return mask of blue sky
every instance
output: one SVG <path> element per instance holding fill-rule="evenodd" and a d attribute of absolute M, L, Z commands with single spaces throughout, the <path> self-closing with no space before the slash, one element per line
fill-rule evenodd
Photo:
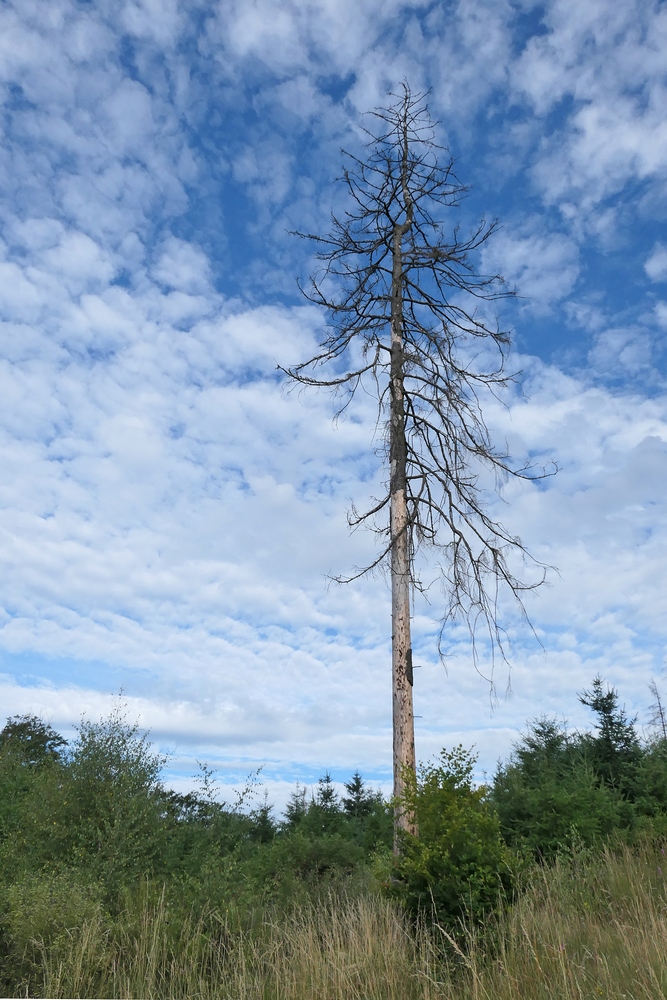
<path fill-rule="evenodd" d="M 382 576 L 340 589 L 326 579 L 372 558 L 374 538 L 347 530 L 345 513 L 351 499 L 362 504 L 382 477 L 373 448 L 373 401 L 360 399 L 349 418 L 334 425 L 327 395 L 286 393 L 274 369 L 307 358 L 323 332 L 323 317 L 299 299 L 295 279 L 310 271 L 309 248 L 286 234 L 291 229 L 326 231 L 331 206 L 340 206 L 340 148 L 359 149 L 361 113 L 383 103 L 402 79 L 431 91 L 431 107 L 470 193 L 457 216 L 465 229 L 483 214 L 504 224 L 479 263 L 504 274 L 522 297 L 503 306 L 502 321 L 512 327 L 522 388 L 486 411 L 496 440 L 507 440 L 515 457 L 555 458 L 561 472 L 539 486 L 509 484 L 497 509 L 537 557 L 560 569 L 528 605 L 542 647 L 509 614 L 513 672 L 497 671 L 498 702 L 491 712 L 488 683 L 474 671 L 463 631 L 449 631 L 446 671 L 436 656 L 438 590 L 415 608 L 417 749 L 422 760 L 454 742 L 478 746 L 481 768 L 491 770 L 528 717 L 548 711 L 584 723 L 575 695 L 599 671 L 619 688 L 627 707 L 645 719 L 649 680 L 664 678 L 666 565 L 667 409 L 664 354 L 667 325 L 667 6 L 647 0 L 400 2 L 396 0 L 275 0 L 80 2 L 23 0 L 0 5 L 0 83 L 4 100 L 0 157 L 0 691 L 4 715 L 35 710 L 68 732 L 83 714 L 98 718 L 122 687 L 129 710 L 173 756 L 170 767 L 179 785 L 203 758 L 218 768 L 223 787 L 261 765 L 270 795 L 281 804 L 296 778 L 312 782 L 327 767 L 340 779 L 357 767 L 386 788 L 390 773 L 389 594 Z"/>

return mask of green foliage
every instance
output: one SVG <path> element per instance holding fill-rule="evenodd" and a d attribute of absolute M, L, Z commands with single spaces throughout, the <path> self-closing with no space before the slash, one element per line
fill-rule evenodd
<path fill-rule="evenodd" d="M 349 796 L 341 801 L 327 772 L 319 781 L 315 795 L 308 799 L 306 790 L 298 786 L 287 805 L 284 823 L 277 828 L 272 843 L 265 843 L 262 849 L 247 856 L 243 863 L 244 882 L 265 898 L 284 902 L 327 890 L 344 882 L 368 880 L 373 852 L 390 846 L 393 834 L 393 817 L 391 809 L 379 793 L 369 790 L 358 772 L 345 787 Z"/>
<path fill-rule="evenodd" d="M 549 859 L 575 840 L 586 846 L 601 845 L 612 833 L 633 837 L 649 825 L 657 832 L 667 832 L 667 742 L 662 736 L 642 743 L 637 736 L 634 720 L 630 720 L 619 704 L 617 692 L 611 689 L 604 690 L 601 678 L 595 677 L 591 690 L 579 696 L 582 703 L 591 708 L 596 717 L 594 732 L 568 732 L 565 724 L 546 717 L 535 721 L 515 746 L 508 761 L 499 765 L 494 780 L 491 798 L 499 818 L 504 838 L 515 849 L 526 850 L 535 856 Z"/>
<path fill-rule="evenodd" d="M 624 803 L 615 790 L 600 781 L 578 737 L 569 735 L 563 725 L 552 719 L 539 719 L 515 747 L 508 763 L 499 766 L 494 779 L 491 798 L 499 818 L 503 835 L 513 847 L 526 849 L 536 856 L 551 857 L 577 837 L 585 844 L 596 843 L 623 824 Z"/>
<path fill-rule="evenodd" d="M 437 927 L 407 921 L 404 909 L 376 894 L 332 894 L 282 910 L 272 906 L 259 909 L 254 918 L 240 920 L 235 912 L 204 906 L 190 912 L 180 904 L 177 886 L 158 887 L 142 882 L 125 900 L 119 914 L 111 916 L 83 894 L 81 905 L 86 920 L 70 915 L 71 928 L 66 933 L 42 923 L 47 935 L 43 942 L 27 942 L 27 955 L 21 956 L 17 936 L 13 978 L 2 983 L 5 996 L 187 998 L 206 1000 L 423 1000 L 626 1000 L 630 998 L 663 998 L 667 993 L 665 954 L 665 915 L 667 884 L 662 872 L 666 857 L 659 846 L 647 840 L 629 849 L 571 852 L 526 873 L 522 892 L 482 928 L 472 927 L 452 946 Z M 12 905 L 29 913 L 40 896 L 39 912 L 46 919 L 45 895 L 27 885 L 15 893 Z M 64 886 L 53 889 L 73 903 L 77 888 Z M 29 931 L 29 917 L 21 926 L 22 940 Z"/>
<path fill-rule="evenodd" d="M 298 786 L 287 805 L 283 832 L 288 834 L 298 831 L 304 836 L 311 839 L 338 836 L 351 845 L 357 845 L 365 855 L 370 855 L 376 850 L 391 844 L 393 833 L 393 812 L 380 793 L 369 789 L 357 771 L 345 786 L 348 796 L 339 801 L 330 777 L 327 773 L 319 780 L 317 794 L 308 802 L 306 790 Z"/>
<path fill-rule="evenodd" d="M 642 749 L 634 727 L 635 720 L 629 720 L 624 710 L 619 706 L 617 693 L 613 688 L 603 692 L 603 679 L 599 675 L 594 678 L 591 692 L 585 691 L 579 696 L 579 700 L 593 711 L 597 717 L 595 735 L 585 734 L 579 738 L 586 757 L 601 782 L 607 786 L 617 788 L 628 797 L 632 797 L 632 789 L 636 768 L 642 756 Z"/>
<path fill-rule="evenodd" d="M 60 761 L 62 757 L 62 748 L 66 745 L 66 741 L 39 717 L 32 715 L 10 717 L 0 733 L 0 754 L 4 755 L 8 754 L 16 755 L 22 763 L 33 767 Z"/>
<path fill-rule="evenodd" d="M 0 852 L 3 843 L 8 837 L 16 835 L 24 825 L 26 800 L 35 786 L 44 784 L 45 773 L 52 774 L 62 762 L 62 749 L 67 743 L 51 727 L 35 716 L 26 715 L 10 718 L 0 733 Z"/>
<path fill-rule="evenodd" d="M 0 898 L 0 912 L 2 916 L 2 951 L 0 955 L 0 983 L 10 988 L 18 982 L 27 982 L 40 977 L 44 942 L 55 948 L 69 938 L 71 934 L 102 915 L 102 888 L 79 873 L 66 869 L 26 873 L 3 888 Z"/>
<path fill-rule="evenodd" d="M 277 822 L 268 800 L 242 813 L 243 795 L 233 809 L 215 799 L 211 770 L 204 767 L 200 791 L 182 795 L 166 790 L 160 776 L 164 761 L 117 707 L 109 717 L 97 723 L 83 721 L 71 746 L 35 717 L 9 720 L 0 737 L 0 974 L 5 993 L 33 991 L 30 984 L 39 981 L 45 952 L 55 953 L 89 927 L 104 935 L 121 920 L 126 931 L 147 907 L 162 906 L 169 927 L 178 928 L 195 915 L 211 911 L 251 926 L 258 908 L 273 905 L 288 910 L 330 892 L 348 891 L 369 884 L 369 853 L 380 843 L 390 843 L 392 824 L 389 806 L 356 775 L 349 784 L 350 802 L 341 802 L 329 774 L 323 776 L 312 798 L 297 789 L 284 822 Z"/>
<path fill-rule="evenodd" d="M 128 725 L 120 709 L 115 709 L 108 718 L 99 723 L 82 722 L 73 748 L 62 791 L 66 798 L 63 806 L 67 809 L 62 819 L 64 842 L 62 846 L 88 870 L 120 884 L 155 871 L 164 850 L 163 791 L 159 776 L 165 759 L 152 751 L 146 736 L 138 736 L 137 725 Z"/>
<path fill-rule="evenodd" d="M 216 800 L 212 772 L 203 766 L 199 791 L 181 795 L 164 788 L 161 778 L 163 759 L 118 709 L 99 723 L 83 722 L 70 746 L 47 725 L 31 715 L 10 719 L 0 734 L 0 993 L 33 996 L 41 991 L 45 967 L 55 971 L 71 960 L 77 946 L 88 950 L 93 983 L 100 942 L 117 940 L 119 949 L 149 942 L 151 914 L 160 914 L 161 953 L 177 961 L 185 927 L 197 927 L 202 940 L 188 939 L 187 949 L 203 957 L 213 940 L 223 963 L 232 932 L 249 944 L 270 919 L 278 924 L 314 907 L 364 898 L 381 886 L 423 929 L 432 918 L 463 949 L 470 933 L 483 935 L 513 883 L 513 873 L 521 872 L 524 892 L 527 854 L 557 865 L 587 863 L 613 835 L 641 845 L 643 834 L 667 834 L 667 743 L 663 718 L 655 736 L 642 741 L 612 691 L 598 677 L 580 699 L 594 712 L 594 730 L 580 734 L 549 718 L 534 722 L 496 773 L 492 788 L 474 786 L 474 756 L 460 746 L 421 768 L 402 805 L 416 815 L 420 837 L 404 837 L 399 858 L 392 856 L 393 808 L 355 772 L 340 797 L 329 773 L 322 776 L 312 796 L 298 786 L 281 820 L 266 799 L 253 807 L 244 793 L 233 808 Z"/>
<path fill-rule="evenodd" d="M 322 777 L 312 798 L 297 789 L 284 822 L 278 822 L 268 801 L 241 812 L 244 795 L 233 809 L 215 799 L 212 772 L 204 766 L 200 791 L 181 795 L 164 788 L 160 776 L 164 761 L 118 708 L 99 723 L 83 721 L 70 747 L 49 727 L 33 717 L 9 720 L 0 740 L 0 891 L 5 891 L 5 920 L 0 926 L 5 942 L 20 942 L 12 909 L 21 892 L 26 922 L 47 938 L 72 920 L 74 888 L 68 897 L 63 886 L 95 886 L 95 897 L 110 915 L 121 912 L 138 883 L 172 887 L 184 912 L 212 904 L 227 913 L 231 906 L 248 910 L 271 901 L 286 905 L 296 899 L 305 899 L 343 881 L 368 880 L 369 854 L 378 844 L 391 842 L 391 813 L 379 794 L 369 791 L 358 774 L 351 783 L 352 804 L 341 803 L 329 774 Z M 53 924 L 44 924 L 36 887 L 48 885 L 53 902 Z"/>
<path fill-rule="evenodd" d="M 458 934 L 462 920 L 477 922 L 497 907 L 500 898 L 511 885 L 512 858 L 501 837 L 498 819 L 488 804 L 488 790 L 485 786 L 474 788 L 472 777 L 476 757 L 460 746 L 451 751 L 442 751 L 439 762 L 422 766 L 416 781 L 408 775 L 406 798 L 401 806 L 416 816 L 420 836 L 404 835 L 401 852 L 394 869 L 394 881 L 390 885 L 390 892 L 402 899 L 412 913 L 435 914 L 439 923 Z"/>
<path fill-rule="evenodd" d="M 165 842 L 164 795 L 160 780 L 163 758 L 152 752 L 146 738 L 138 736 L 136 727 L 127 724 L 119 708 L 100 723 L 83 722 L 65 760 L 39 769 L 21 802 L 21 821 L 14 837 L 4 847 L 5 858 L 16 866 L 45 867 L 65 864 L 86 873 L 88 877 L 102 882 L 112 894 L 129 881 L 157 870 Z"/>

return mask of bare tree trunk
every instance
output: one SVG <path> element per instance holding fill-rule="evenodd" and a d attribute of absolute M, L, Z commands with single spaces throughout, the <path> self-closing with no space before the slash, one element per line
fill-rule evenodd
<path fill-rule="evenodd" d="M 391 549 L 392 618 L 393 759 L 394 795 L 399 801 L 404 795 L 406 773 L 415 771 L 415 756 L 410 602 L 411 592 L 411 558 L 408 516 L 406 471 L 407 453 L 405 429 L 403 313 L 403 278 L 402 241 L 411 224 L 411 203 L 407 204 L 406 222 L 395 225 L 393 236 L 392 299 L 391 305 L 390 434 L 390 527 Z M 394 851 L 399 852 L 399 830 L 417 835 L 415 817 L 397 804 L 394 825 Z"/>

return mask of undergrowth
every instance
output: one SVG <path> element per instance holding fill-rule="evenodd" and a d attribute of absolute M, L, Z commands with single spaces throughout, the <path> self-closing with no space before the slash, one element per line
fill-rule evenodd
<path fill-rule="evenodd" d="M 647 840 L 637 847 L 625 845 L 595 853 L 580 849 L 561 855 L 549 866 L 531 868 L 514 902 L 504 905 L 486 925 L 468 928 L 456 939 L 436 923 L 410 920 L 399 904 L 367 889 L 348 896 L 342 888 L 287 910 L 270 906 L 251 914 L 207 909 L 184 916 L 167 892 L 145 884 L 126 900 L 125 908 L 113 916 L 81 893 L 82 920 L 56 932 L 44 926 L 44 935 L 29 937 L 26 909 L 35 903 L 30 889 L 16 899 L 15 945 L 21 948 L 26 977 L 14 995 L 52 997 L 207 998 L 225 1000 L 531 1000 L 577 1000 L 598 997 L 621 1000 L 667 997 L 667 894 L 663 872 L 664 848 Z"/>

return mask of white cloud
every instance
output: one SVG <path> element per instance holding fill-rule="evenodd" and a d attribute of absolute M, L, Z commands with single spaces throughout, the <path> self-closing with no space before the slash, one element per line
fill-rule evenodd
<path fill-rule="evenodd" d="M 73 296 L 77 296 L 84 289 L 92 287 L 105 288 L 115 276 L 116 266 L 96 243 L 83 233 L 70 232 L 65 234 L 57 247 L 51 247 L 43 253 L 39 262 L 39 267 L 64 282 Z"/>
<path fill-rule="evenodd" d="M 183 183 L 193 181 L 195 168 L 173 105 L 160 94 L 160 87 L 152 94 L 138 81 L 127 78 L 120 63 L 121 36 L 91 8 L 62 0 L 51 5 L 49 19 L 32 4 L 5 5 L 0 15 L 0 79 L 22 104 L 6 122 L 7 132 L 0 155 L 0 174 L 7 197 L 3 206 L 4 218 L 13 226 L 30 225 L 30 217 L 59 220 L 62 213 L 93 240 L 119 242 L 134 229 L 142 230 L 159 203 L 163 212 L 177 214 L 186 207 Z"/>
<path fill-rule="evenodd" d="M 658 282 L 667 280 L 667 247 L 658 242 L 653 249 L 652 253 L 647 259 L 643 267 L 651 281 Z"/>
<path fill-rule="evenodd" d="M 655 304 L 655 315 L 658 325 L 664 329 L 667 329 L 667 302 L 660 301 Z"/>
<path fill-rule="evenodd" d="M 201 250 L 191 244 L 171 236 L 166 241 L 156 265 L 150 270 L 154 279 L 169 288 L 193 294 L 210 292 L 210 265 L 207 257 Z"/>
<path fill-rule="evenodd" d="M 588 354 L 589 363 L 600 373 L 607 376 L 621 375 L 626 378 L 642 369 L 646 369 L 651 361 L 651 339 L 645 330 L 634 328 L 613 328 L 602 331 L 596 334 L 593 347 Z"/>
<path fill-rule="evenodd" d="M 501 274 L 511 287 L 516 286 L 517 293 L 526 300 L 525 306 L 536 315 L 547 313 L 555 303 L 563 299 L 572 291 L 579 274 L 579 248 L 571 239 L 560 233 L 543 234 L 539 232 L 537 219 L 523 227 L 524 235 L 514 235 L 504 230 L 494 236 L 493 241 L 486 245 L 483 255 L 483 266 L 486 272 Z"/>
<path fill-rule="evenodd" d="M 573 101 L 572 109 L 550 137 L 545 136 L 533 174 L 547 198 L 562 205 L 568 214 L 576 217 L 580 226 L 601 201 L 622 189 L 630 180 L 654 180 L 662 186 L 667 165 L 667 132 L 663 112 L 665 93 L 663 52 L 667 30 L 667 14 L 658 4 L 637 2 L 620 5 L 600 0 L 583 5 L 572 0 L 553 0 L 544 10 L 545 33 L 531 38 L 510 73 L 518 96 L 527 97 L 538 114 L 545 115 L 567 97 Z"/>
<path fill-rule="evenodd" d="M 365 479 L 375 463 L 367 450 L 373 427 L 372 405 L 361 409 L 362 420 L 331 428 L 331 406 L 324 397 L 285 395 L 273 379 L 271 349 L 298 351 L 311 345 L 313 313 L 262 308 L 199 321 L 185 334 L 172 328 L 151 285 L 142 296 L 120 297 L 126 341 L 104 365 L 70 360 L 58 376 L 46 365 L 6 368 L 5 452 L 0 523 L 5 617 L 0 642 L 10 653 L 109 663 L 132 674 L 140 690 L 145 670 L 153 676 L 141 717 L 168 740 L 179 742 L 186 730 L 221 754 L 302 761 L 383 769 L 388 703 L 388 595 L 381 580 L 327 592 L 324 575 L 366 561 L 374 549 L 367 535 L 346 536 L 344 510 L 349 496 L 361 499 L 374 489 Z M 611 649 L 619 670 L 636 661 L 649 628 L 661 630 L 657 604 L 664 563 L 664 488 L 667 429 L 664 401 L 643 402 L 587 389 L 539 365 L 531 375 L 530 400 L 490 414 L 499 434 L 508 437 L 516 455 L 554 453 L 564 469 L 546 490 L 518 490 L 503 517 L 546 561 L 558 564 L 563 575 L 533 608 L 539 627 L 558 631 L 565 621 L 581 646 L 562 682 L 579 685 L 578 674 L 595 671 L 603 649 Z M 435 665 L 426 608 L 419 627 L 422 731 L 419 753 L 435 752 L 437 741 L 463 735 L 491 750 L 498 719 L 469 729 L 469 696 L 483 711 L 489 695 L 482 680 L 468 679 L 465 648 L 457 639 L 447 680 Z M 100 697 L 78 689 L 68 715 L 59 696 L 36 693 L 62 721 L 73 722 L 83 703 L 95 712 Z M 528 669 L 544 670 L 519 640 L 515 686 L 534 693 Z M 527 704 L 523 693 L 505 721 Z"/>
<path fill-rule="evenodd" d="M 38 318 L 40 299 L 38 291 L 34 285 L 17 265 L 11 262 L 0 263 L 0 306 L 6 314 L 10 315 L 17 320 L 31 321 Z"/>
<path fill-rule="evenodd" d="M 149 39 L 155 42 L 161 47 L 167 48 L 178 42 L 179 30 L 182 24 L 184 11 L 180 9 L 177 0 L 127 0 L 121 5 L 120 16 L 121 23 L 130 35 L 142 39 Z"/>
<path fill-rule="evenodd" d="M 226 69 L 238 68 L 238 60 L 257 59 L 276 76 L 290 77 L 297 71 L 319 62 L 320 69 L 345 75 L 362 67 L 364 58 L 370 55 L 381 31 L 403 12 L 426 6 L 424 0 L 394 0 L 381 4 L 376 0 L 362 5 L 345 0 L 308 0 L 304 2 L 289 0 L 277 6 L 268 0 L 254 0 L 242 2 L 218 3 L 215 17 L 208 26 L 209 37 L 221 62 L 227 62 Z"/>

